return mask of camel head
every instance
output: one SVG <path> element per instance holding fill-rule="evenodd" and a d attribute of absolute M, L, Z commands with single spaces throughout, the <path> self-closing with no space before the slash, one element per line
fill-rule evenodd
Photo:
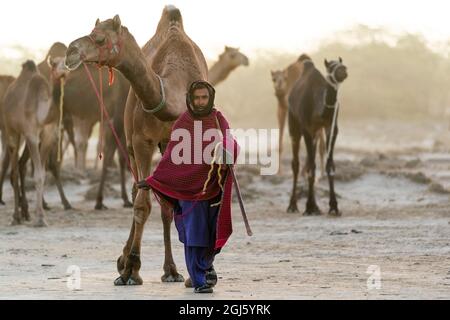
<path fill-rule="evenodd" d="M 32 60 L 28 60 L 22 64 L 22 73 L 36 73 L 37 71 L 37 67 L 34 61 Z"/>
<path fill-rule="evenodd" d="M 66 78 L 70 71 L 65 65 L 65 61 L 64 57 L 58 57 L 52 58 L 50 55 L 47 60 L 47 62 L 51 70 L 52 79 L 56 81 L 62 79 L 62 78 Z"/>
<path fill-rule="evenodd" d="M 225 50 L 220 56 L 220 60 L 222 61 L 233 69 L 241 65 L 246 66 L 250 65 L 249 64 L 249 60 L 247 56 L 243 54 L 239 51 L 239 48 L 236 48 L 225 46 Z"/>
<path fill-rule="evenodd" d="M 326 58 L 324 62 L 327 72 L 327 76 L 329 80 L 335 84 L 341 83 L 348 77 L 347 68 L 343 63 L 343 61 L 341 57 L 340 56 L 338 60 L 334 60 L 328 61 Z"/>
<path fill-rule="evenodd" d="M 97 19 L 95 26 L 91 34 L 78 39 L 72 42 L 67 49 L 65 62 L 67 67 L 72 70 L 77 68 L 82 63 L 95 63 L 101 66 L 115 67 L 118 63 L 123 43 L 122 38 L 122 27 L 120 18 L 117 14 L 113 19 L 109 19 L 105 21 L 101 22 Z"/>
<path fill-rule="evenodd" d="M 286 72 L 282 70 L 278 70 L 274 71 L 271 71 L 272 80 L 276 95 L 280 95 L 281 96 L 285 95 L 287 91 L 288 81 L 288 76 Z"/>

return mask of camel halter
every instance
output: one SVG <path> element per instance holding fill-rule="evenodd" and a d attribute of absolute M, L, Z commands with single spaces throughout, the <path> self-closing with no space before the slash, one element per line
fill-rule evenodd
<path fill-rule="evenodd" d="M 99 31 L 97 28 L 94 28 L 90 35 L 87 36 L 91 41 L 98 51 L 99 61 L 96 65 L 100 68 L 104 66 L 108 66 L 109 76 L 109 86 L 113 85 L 115 77 L 113 67 L 110 65 L 114 65 L 117 58 L 121 54 L 122 50 L 122 33 L 118 35 L 118 39 L 117 43 L 113 43 L 110 36 L 109 36 L 104 32 Z M 100 35 L 105 37 L 105 45 L 99 45 L 92 36 L 94 34 Z M 117 54 L 117 57 L 110 58 L 112 54 Z M 104 62 L 100 62 L 104 56 L 105 58 Z"/>
<path fill-rule="evenodd" d="M 143 103 L 141 100 L 141 107 L 144 112 L 152 114 L 156 113 L 162 110 L 166 105 L 166 96 L 163 82 L 162 78 L 158 75 L 156 73 L 156 77 L 158 78 L 160 85 L 160 93 L 162 97 L 160 102 L 156 108 L 150 109 L 145 108 Z"/>

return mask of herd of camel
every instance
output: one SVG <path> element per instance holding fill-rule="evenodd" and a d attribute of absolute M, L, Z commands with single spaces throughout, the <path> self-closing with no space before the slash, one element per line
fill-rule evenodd
<path fill-rule="evenodd" d="M 138 285 L 143 283 L 139 274 L 142 233 L 151 211 L 149 191 L 138 189 L 133 185 L 131 202 L 128 198 L 125 186 L 127 159 L 136 179 L 142 180 L 150 175 L 153 155 L 158 148 L 162 153 L 169 140 L 173 122 L 186 110 L 185 97 L 187 88 L 195 80 L 206 80 L 215 85 L 223 81 L 239 66 L 249 64 L 249 59 L 235 48 L 226 47 L 219 59 L 209 70 L 201 49 L 185 34 L 181 11 L 173 6 L 165 6 L 154 36 L 141 48 L 131 33 L 121 22 L 119 16 L 103 21 L 97 20 L 91 33 L 74 41 L 67 47 L 61 43 L 54 43 L 43 62 L 37 65 L 32 61 L 24 62 L 19 77 L 0 76 L 0 128 L 2 135 L 2 165 L 0 179 L 0 202 L 3 202 L 1 188 L 9 165 L 15 201 L 13 225 L 30 219 L 24 185 L 27 162 L 32 159 L 36 192 L 36 226 L 45 226 L 44 210 L 46 206 L 43 195 L 46 169 L 53 174 L 65 209 L 71 208 L 63 189 L 60 178 L 61 135 L 66 134 L 75 151 L 75 164 L 78 169 L 85 170 L 87 145 L 94 126 L 101 118 L 96 95 L 87 77 L 86 70 L 102 79 L 102 95 L 113 126 L 128 155 L 128 159 L 119 156 L 122 198 L 126 207 L 133 207 L 134 213 L 129 237 L 117 262 L 117 267 L 120 277 L 115 281 L 115 285 Z M 305 167 L 310 185 L 306 214 L 318 214 L 313 192 L 316 146 L 318 141 L 321 152 L 322 169 L 325 148 L 324 133 L 329 146 L 325 167 L 330 180 L 330 214 L 338 215 L 333 183 L 334 165 L 331 153 L 338 130 L 331 130 L 337 102 L 337 87 L 347 76 L 342 60 L 326 62 L 328 77 L 324 78 L 306 54 L 284 70 L 271 72 L 278 104 L 281 152 L 284 123 L 288 120 L 294 155 L 292 166 L 294 173 L 294 182 L 289 212 L 297 211 L 296 181 L 298 176 L 298 155 L 300 139 L 304 137 L 309 158 Z M 161 211 L 164 233 L 165 253 L 163 282 L 185 281 L 178 272 L 172 256 L 170 233 L 172 218 L 169 208 L 162 205 Z M 117 148 L 112 131 L 105 129 L 103 166 L 95 209 L 106 209 L 103 203 L 103 190 L 107 172 Z M 111 84 L 111 68 L 118 70 Z M 19 151 L 23 142 L 27 145 L 19 159 Z"/>

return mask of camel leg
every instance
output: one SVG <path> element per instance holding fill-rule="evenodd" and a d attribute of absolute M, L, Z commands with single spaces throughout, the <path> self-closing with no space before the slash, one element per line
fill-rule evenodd
<path fill-rule="evenodd" d="M 133 206 L 132 202 L 130 202 L 127 194 L 126 187 L 126 171 L 128 167 L 127 166 L 126 160 L 120 152 L 118 152 L 119 154 L 119 160 L 121 184 L 121 193 L 124 204 L 123 205 L 124 208 L 132 208 Z"/>
<path fill-rule="evenodd" d="M 51 133 L 57 133 L 57 128 L 51 128 L 46 131 L 45 130 L 42 138 L 41 149 L 41 159 L 44 168 L 48 167 L 48 168 L 54 177 L 60 198 L 65 210 L 69 210 L 73 208 L 72 207 L 66 197 L 62 184 L 60 175 L 61 165 L 58 161 L 58 142 Z M 43 198 L 43 202 L 44 208 L 48 206 Z M 48 161 L 48 165 L 46 167 L 45 162 Z"/>
<path fill-rule="evenodd" d="M 335 192 L 334 185 L 335 166 L 333 157 L 334 149 L 335 144 L 338 133 L 338 128 L 336 127 L 333 135 L 331 138 L 331 130 L 327 130 L 327 145 L 331 142 L 331 146 L 329 158 L 327 160 L 326 169 L 329 182 L 330 194 L 330 199 L 329 204 L 330 208 L 329 211 L 329 215 L 334 216 L 340 216 L 341 214 L 339 210 Z"/>
<path fill-rule="evenodd" d="M 30 221 L 28 202 L 26 194 L 25 185 L 25 181 L 27 170 L 27 164 L 30 157 L 29 148 L 25 147 L 19 161 L 19 167 L 20 189 L 20 198 L 21 214 L 23 218 L 27 221 Z"/>
<path fill-rule="evenodd" d="M 140 257 L 142 236 L 145 224 L 151 212 L 151 204 L 149 195 L 149 191 L 140 189 L 137 193 L 136 198 L 133 205 L 134 209 L 134 232 L 131 245 L 128 251 L 129 242 L 126 244 L 124 248 L 122 257 L 119 258 L 118 265 L 123 263 L 124 267 L 120 277 L 115 280 L 115 285 L 142 285 L 143 281 L 139 274 L 141 263 Z M 133 137 L 133 142 L 134 158 L 136 166 L 138 169 L 138 179 L 141 180 L 149 176 L 151 169 L 151 161 L 155 148 L 155 144 L 147 141 L 139 137 Z"/>
<path fill-rule="evenodd" d="M 294 213 L 298 212 L 297 201 L 297 184 L 299 169 L 300 162 L 299 159 L 299 153 L 300 147 L 301 135 L 291 136 L 292 148 L 292 152 L 293 158 L 292 162 L 293 180 L 293 184 L 291 197 L 289 206 L 287 210 L 288 213 Z"/>
<path fill-rule="evenodd" d="M 34 135 L 30 135 L 26 138 L 26 142 L 29 149 L 31 158 L 34 166 L 34 176 L 36 191 L 36 210 L 37 220 L 34 226 L 37 227 L 44 227 L 48 225 L 45 221 L 44 216 L 43 202 L 42 204 L 44 186 L 45 178 L 45 171 L 43 167 L 40 155 L 39 148 L 39 143 L 38 138 Z"/>
<path fill-rule="evenodd" d="M 176 265 L 173 258 L 171 246 L 171 237 L 170 232 L 173 219 L 173 213 L 171 209 L 166 205 L 162 203 L 161 208 L 161 216 L 163 223 L 164 234 L 165 254 L 164 267 L 163 265 L 164 274 L 161 278 L 162 282 L 184 282 L 184 277 L 177 272 Z"/>
<path fill-rule="evenodd" d="M 61 165 L 62 164 L 57 161 L 57 152 L 56 150 L 52 150 L 49 160 L 48 168 L 52 174 L 54 176 L 57 189 L 60 196 L 61 202 L 64 208 L 64 210 L 69 210 L 73 209 L 65 194 L 62 184 L 60 172 L 61 172 Z"/>
<path fill-rule="evenodd" d="M 325 143 L 324 130 L 320 130 L 318 134 L 318 144 L 320 160 L 320 175 L 317 180 L 319 180 L 325 177 L 325 171 L 326 173 L 325 164 L 325 156 L 327 151 Z"/>
<path fill-rule="evenodd" d="M 317 142 L 311 134 L 305 132 L 304 137 L 307 150 L 307 154 L 308 182 L 309 187 L 308 190 L 308 197 L 307 201 L 306 208 L 304 215 L 320 215 L 321 213 L 319 208 L 317 205 L 315 198 L 314 186 L 315 180 L 315 171 L 316 167 L 315 162 L 316 148 Z"/>
<path fill-rule="evenodd" d="M 6 142 L 4 141 L 2 145 L 3 145 L 2 156 L 2 163 L 0 175 L 0 205 L 5 205 L 4 201 L 3 200 L 3 185 L 4 181 L 10 162 L 10 155 L 7 148 Z"/>
<path fill-rule="evenodd" d="M 74 158 L 76 162 L 77 156 L 77 151 L 76 147 L 75 138 L 74 128 L 72 116 L 71 116 L 65 112 L 63 117 L 64 129 L 67 134 L 68 141 L 65 144 L 63 148 L 63 154 L 65 153 L 70 144 L 72 144 L 74 151 Z"/>
<path fill-rule="evenodd" d="M 279 133 L 279 159 L 281 159 L 283 150 L 283 144 L 284 130 L 286 121 L 287 113 L 287 109 L 284 105 L 280 104 L 279 104 L 277 112 L 279 128 L 280 132 Z M 279 166 L 279 175 L 282 171 L 281 166 Z"/>
<path fill-rule="evenodd" d="M 14 198 L 15 204 L 14 208 L 13 219 L 11 225 L 17 225 L 22 223 L 22 221 L 19 209 L 19 203 L 20 199 L 19 190 L 18 162 L 19 142 L 19 136 L 15 137 L 9 137 L 8 151 L 11 163 L 11 172 L 10 176 L 11 184 L 13 188 L 14 192 Z"/>
<path fill-rule="evenodd" d="M 103 210 L 108 209 L 103 203 L 103 196 L 104 186 L 107 176 L 109 165 L 113 160 L 115 149 L 114 141 L 110 130 L 108 130 L 105 139 L 106 143 L 105 148 L 105 152 L 102 163 L 102 169 L 100 181 L 97 194 L 95 209 L 98 210 Z"/>
<path fill-rule="evenodd" d="M 85 172 L 86 168 L 86 158 L 87 152 L 88 142 L 92 128 L 91 129 L 87 121 L 75 118 L 74 119 L 74 137 L 76 153 L 75 166 L 78 169 Z"/>

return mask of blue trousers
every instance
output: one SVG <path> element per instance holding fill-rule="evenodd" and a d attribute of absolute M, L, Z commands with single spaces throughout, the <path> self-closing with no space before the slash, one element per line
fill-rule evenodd
<path fill-rule="evenodd" d="M 210 207 L 210 201 L 180 201 L 174 211 L 175 224 L 178 231 L 180 241 L 184 244 L 186 265 L 194 287 L 200 287 L 206 284 L 206 271 L 212 267 L 214 260 L 214 250 L 216 238 L 216 229 L 219 207 Z"/>

